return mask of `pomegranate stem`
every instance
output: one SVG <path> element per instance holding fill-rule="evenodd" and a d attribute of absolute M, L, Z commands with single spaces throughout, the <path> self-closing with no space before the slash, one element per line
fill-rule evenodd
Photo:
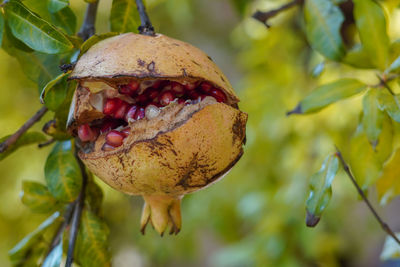
<path fill-rule="evenodd" d="M 156 35 L 155 34 L 154 29 L 148 15 L 147 14 L 145 7 L 142 0 L 136 0 L 136 3 L 140 18 L 141 22 L 141 24 L 138 28 L 140 34 L 152 36 Z"/>

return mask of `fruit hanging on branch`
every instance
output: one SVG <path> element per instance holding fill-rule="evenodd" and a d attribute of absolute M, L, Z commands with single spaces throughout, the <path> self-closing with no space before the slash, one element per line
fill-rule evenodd
<path fill-rule="evenodd" d="M 182 196 L 205 187 L 219 179 L 231 169 L 243 154 L 243 148 L 247 115 L 239 110 L 237 105 L 239 101 L 226 77 L 205 53 L 186 43 L 160 34 L 150 36 L 128 33 L 106 39 L 94 45 L 80 58 L 69 78 L 79 81 L 72 103 L 67 128 L 77 137 L 82 148 L 79 156 L 91 171 L 116 190 L 129 194 L 142 195 L 145 201 L 141 222 L 141 229 L 143 233 L 149 221 L 161 235 L 170 225 L 170 233 L 179 233 L 181 226 L 180 203 Z"/>

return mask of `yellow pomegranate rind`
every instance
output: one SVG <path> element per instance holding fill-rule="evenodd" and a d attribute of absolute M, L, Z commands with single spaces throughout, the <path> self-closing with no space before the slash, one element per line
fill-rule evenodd
<path fill-rule="evenodd" d="M 223 89 L 227 94 L 230 103 L 237 103 L 239 100 L 227 78 L 209 56 L 199 49 L 187 43 L 159 34 L 155 36 L 149 36 L 131 33 L 127 33 L 106 39 L 92 46 L 79 60 L 70 76 L 70 79 L 110 79 L 122 77 L 132 77 L 142 79 L 164 78 L 178 81 L 183 80 L 187 81 L 194 80 L 206 80 Z"/>

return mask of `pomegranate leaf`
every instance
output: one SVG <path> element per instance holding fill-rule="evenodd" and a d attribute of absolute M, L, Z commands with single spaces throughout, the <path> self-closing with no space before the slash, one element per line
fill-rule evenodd
<path fill-rule="evenodd" d="M 65 95 L 67 94 L 66 89 L 68 88 L 67 85 L 66 81 L 64 78 L 70 73 L 62 73 L 47 83 L 44 87 L 40 95 L 40 101 L 44 104 L 51 110 L 56 110 L 60 104 L 61 104 L 64 99 Z M 50 90 L 52 90 L 53 94 L 49 94 Z M 57 87 L 56 84 L 61 84 L 61 86 Z M 61 82 L 64 81 L 63 83 Z"/>
<path fill-rule="evenodd" d="M 325 160 L 322 165 L 321 169 L 316 173 L 311 176 L 309 187 L 310 187 L 310 191 L 309 196 L 306 202 L 306 208 L 307 214 L 306 223 L 308 227 L 314 227 L 318 223 L 323 212 L 327 206 L 331 198 L 332 192 L 331 184 L 338 170 L 339 163 L 338 158 L 334 155 L 329 155 Z"/>
<path fill-rule="evenodd" d="M 20 2 L 16 1 L 10 1 L 5 6 L 5 13 L 7 21 L 13 35 L 31 48 L 37 51 L 49 54 L 65 53 L 73 49 L 73 45 L 64 34 L 55 27 L 36 15 Z"/>
<path fill-rule="evenodd" d="M 341 79 L 318 87 L 307 96 L 300 102 L 296 108 L 288 112 L 288 115 L 293 114 L 302 114 L 315 112 L 333 103 L 338 101 L 352 96 L 363 91 L 366 87 L 366 85 L 355 79 Z"/>
<path fill-rule="evenodd" d="M 380 90 L 379 93 L 378 99 L 380 107 L 383 108 L 392 119 L 397 122 L 400 122 L 400 95 L 391 95 L 389 92 Z"/>
<path fill-rule="evenodd" d="M 74 13 L 71 8 L 67 7 L 55 13 L 50 14 L 51 20 L 55 26 L 56 26 L 65 31 L 66 34 L 73 35 L 76 31 L 76 27 L 77 23 L 75 14 Z"/>
<path fill-rule="evenodd" d="M 45 136 L 42 133 L 38 132 L 28 132 L 26 133 L 25 133 L 12 145 L 4 152 L 0 154 L 0 161 L 2 160 L 14 152 L 20 147 L 32 144 L 44 142 L 47 140 Z M 11 135 L 9 135 L 0 139 L 0 143 L 5 141 Z"/>
<path fill-rule="evenodd" d="M 98 34 L 96 34 L 92 36 L 82 44 L 80 49 L 81 51 L 80 55 L 83 55 L 90 47 L 94 45 L 98 42 L 107 38 L 118 35 L 120 33 L 116 32 L 110 32 L 108 33 L 96 35 Z"/>
<path fill-rule="evenodd" d="M 138 26 L 140 25 L 139 18 L 136 6 L 135 0 L 113 0 L 112 5 L 111 11 L 110 18 L 111 31 L 124 33 L 125 32 L 137 32 Z"/>
<path fill-rule="evenodd" d="M 79 230 L 77 239 L 76 250 L 77 259 L 82 266 L 110 266 L 110 257 L 108 253 L 107 247 L 108 241 L 109 231 L 108 227 L 105 222 L 98 217 L 93 213 L 85 209 L 82 214 L 82 219 Z"/>
<path fill-rule="evenodd" d="M 306 25 L 306 34 L 311 46 L 327 58 L 338 61 L 345 55 L 345 50 L 341 36 L 340 30 L 344 17 L 339 8 L 333 4 L 330 0 L 306 0 L 304 8 L 304 14 Z"/>
<path fill-rule="evenodd" d="M 354 0 L 354 14 L 357 30 L 358 30 L 362 45 L 367 55 L 375 55 L 369 58 L 374 65 L 374 66 L 382 70 L 386 68 L 389 62 L 389 38 L 387 34 L 387 29 L 385 15 L 383 9 L 376 1 L 370 0 Z"/>
<path fill-rule="evenodd" d="M 82 177 L 80 169 L 72 150 L 71 141 L 66 141 L 57 143 L 48 157 L 45 166 L 45 177 L 48 188 L 51 194 L 58 200 L 65 202 L 71 202 L 75 200 L 79 194 L 82 184 Z"/>
<path fill-rule="evenodd" d="M 57 202 L 55 198 L 51 195 L 47 187 L 41 183 L 30 181 L 24 181 L 22 185 L 22 190 L 20 194 L 21 199 L 22 203 L 35 212 L 41 213 L 45 213 L 53 211 L 55 209 Z"/>
<path fill-rule="evenodd" d="M 382 204 L 385 204 L 396 196 L 400 194 L 400 167 L 399 163 L 400 157 L 400 149 L 397 149 L 394 154 L 391 158 L 385 165 L 376 185 L 379 199 Z"/>
<path fill-rule="evenodd" d="M 56 212 L 53 214 L 41 224 L 33 231 L 26 236 L 15 246 L 9 251 L 9 257 L 14 266 L 22 266 L 21 264 L 25 262 L 26 256 L 30 254 L 35 247 L 36 247 L 38 242 L 42 237 L 45 231 L 51 226 L 55 223 L 60 216 L 60 212 Z"/>
<path fill-rule="evenodd" d="M 400 258 L 400 247 L 398 243 L 392 237 L 388 235 L 386 238 L 380 257 L 381 260 L 384 261 L 392 259 L 396 259 Z M 400 233 L 395 233 L 395 235 L 398 237 L 396 238 L 400 238 Z"/>
<path fill-rule="evenodd" d="M 69 1 L 67 0 L 48 0 L 47 3 L 47 7 L 49 12 L 54 13 L 58 12 L 63 9 L 67 7 L 69 5 Z"/>
<path fill-rule="evenodd" d="M 52 249 L 45 259 L 42 265 L 40 266 L 45 267 L 59 267 L 61 263 L 63 252 L 63 244 L 62 239 L 64 238 L 61 238 L 61 239 L 57 245 Z"/>
<path fill-rule="evenodd" d="M 85 207 L 86 207 L 92 212 L 95 214 L 100 214 L 101 210 L 101 206 L 103 198 L 103 192 L 99 185 L 95 182 L 91 174 L 90 173 L 90 178 L 87 185 L 86 190 Z"/>
<path fill-rule="evenodd" d="M 352 138 L 349 147 L 349 162 L 355 177 L 362 190 L 366 190 L 378 180 L 384 163 L 389 158 L 392 153 L 393 145 L 393 124 L 391 119 L 385 113 L 384 116 L 381 135 L 380 136 L 379 142 L 375 148 L 372 147 L 364 130 L 361 122 L 355 134 Z"/>
<path fill-rule="evenodd" d="M 384 114 L 380 109 L 378 103 L 378 90 L 374 89 L 370 89 L 364 97 L 363 100 L 363 115 L 362 120 L 363 128 L 366 134 L 371 145 L 375 148 L 378 143 L 378 139 L 382 129 Z"/>

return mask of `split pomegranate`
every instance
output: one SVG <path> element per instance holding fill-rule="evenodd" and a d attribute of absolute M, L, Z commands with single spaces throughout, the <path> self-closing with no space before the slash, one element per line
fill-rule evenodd
<path fill-rule="evenodd" d="M 242 155 L 247 115 L 239 110 L 237 105 L 239 101 L 227 79 L 207 55 L 198 49 L 188 44 L 162 35 L 150 36 L 127 33 L 101 41 L 88 50 L 78 61 L 70 77 L 79 81 L 71 107 L 67 128 L 76 135 L 82 149 L 78 155 L 91 171 L 115 189 L 128 194 L 142 195 L 145 201 L 141 221 L 143 233 L 149 221 L 161 235 L 170 225 L 170 233 L 178 233 L 181 228 L 180 201 L 183 195 L 203 188 L 219 179 L 232 168 Z"/>

